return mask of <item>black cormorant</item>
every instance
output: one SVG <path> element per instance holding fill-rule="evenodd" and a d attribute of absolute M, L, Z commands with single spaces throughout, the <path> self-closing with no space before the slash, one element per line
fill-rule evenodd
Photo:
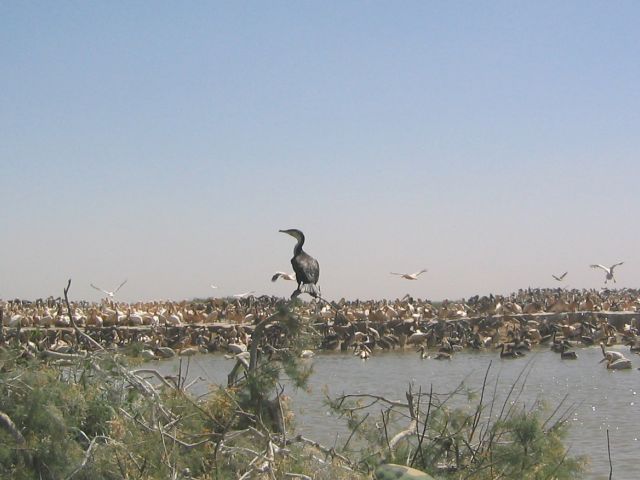
<path fill-rule="evenodd" d="M 317 299 L 320 295 L 320 291 L 317 285 L 319 277 L 319 266 L 318 261 L 303 251 L 302 247 L 305 241 L 305 237 L 302 231 L 295 229 L 287 229 L 279 232 L 288 234 L 297 239 L 297 242 L 294 248 L 294 255 L 291 261 L 296 277 L 298 285 L 297 289 L 292 293 L 291 298 L 295 298 L 302 293 L 308 293 Z"/>

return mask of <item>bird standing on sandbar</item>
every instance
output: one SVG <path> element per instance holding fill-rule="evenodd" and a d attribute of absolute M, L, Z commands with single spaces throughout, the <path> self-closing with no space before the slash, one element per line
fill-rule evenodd
<path fill-rule="evenodd" d="M 594 264 L 590 265 L 592 269 L 593 268 L 599 268 L 605 271 L 606 272 L 605 281 L 604 283 L 606 284 L 608 280 L 613 280 L 614 284 L 616 281 L 614 277 L 614 268 L 623 264 L 625 262 L 621 262 L 614 264 L 608 268 L 603 265 L 599 264 Z"/>
<path fill-rule="evenodd" d="M 410 274 L 406 273 L 401 273 L 389 272 L 393 275 L 397 275 L 405 279 L 410 280 L 417 280 L 417 277 L 423 273 L 427 272 L 427 269 L 423 269 L 418 272 Z"/>
<path fill-rule="evenodd" d="M 305 237 L 302 231 L 295 229 L 288 229 L 286 230 L 278 230 L 282 233 L 285 233 L 295 238 L 297 242 L 294 248 L 293 257 L 291 260 L 292 267 L 293 267 L 298 285 L 297 289 L 292 293 L 291 298 L 295 298 L 302 293 L 307 293 L 315 298 L 320 297 L 320 290 L 317 284 L 319 277 L 319 265 L 318 261 L 305 252 L 302 248 L 305 241 Z"/>

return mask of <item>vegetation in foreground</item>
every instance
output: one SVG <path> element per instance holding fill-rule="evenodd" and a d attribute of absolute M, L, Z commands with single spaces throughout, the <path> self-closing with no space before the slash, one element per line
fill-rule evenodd
<path fill-rule="evenodd" d="M 227 386 L 214 386 L 206 396 L 198 398 L 190 394 L 185 374 L 169 379 L 152 370 L 134 368 L 123 358 L 94 346 L 94 353 L 82 355 L 72 353 L 42 360 L 30 358 L 22 346 L 4 345 L 0 354 L 0 477 L 20 479 L 279 479 L 283 478 L 346 479 L 372 478 L 375 467 L 384 462 L 407 465 L 442 479 L 578 479 L 586 464 L 583 459 L 569 457 L 562 441 L 567 426 L 562 415 L 544 419 L 539 408 L 525 410 L 518 406 L 517 393 L 499 405 L 482 390 L 476 398 L 472 397 L 474 408 L 453 408 L 450 399 L 464 392 L 463 385 L 446 397 L 410 389 L 401 402 L 372 395 L 344 395 L 327 401 L 347 422 L 353 433 L 344 446 L 329 448 L 295 433 L 290 406 L 279 381 L 285 374 L 299 387 L 304 387 L 311 371 L 298 362 L 299 354 L 312 330 L 283 306 L 277 314 L 259 320 L 254 330 L 252 349 L 238 355 Z"/>

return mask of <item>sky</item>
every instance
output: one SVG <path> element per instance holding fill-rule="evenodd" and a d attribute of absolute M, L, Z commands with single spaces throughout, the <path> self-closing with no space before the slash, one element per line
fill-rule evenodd
<path fill-rule="evenodd" d="M 640 3 L 632 1 L 468 1 L 404 1 L 30 2 L 0 1 L 0 175 L 0 299 L 59 296 L 71 277 L 70 298 L 97 301 L 102 297 L 89 283 L 111 290 L 127 279 L 117 298 L 127 301 L 223 296 L 244 292 L 288 297 L 294 283 L 269 281 L 274 271 L 290 271 L 294 239 L 277 231 L 296 227 L 306 234 L 305 250 L 319 260 L 321 293 L 328 299 L 393 299 L 407 294 L 434 300 L 557 285 L 550 275 L 569 271 L 564 285 L 574 289 L 603 287 L 604 272 L 590 269 L 588 264 L 626 262 L 616 270 L 617 287 L 640 287 L 640 193 Z M 392 276 L 389 272 L 413 272 L 428 269 L 415 283 Z"/>

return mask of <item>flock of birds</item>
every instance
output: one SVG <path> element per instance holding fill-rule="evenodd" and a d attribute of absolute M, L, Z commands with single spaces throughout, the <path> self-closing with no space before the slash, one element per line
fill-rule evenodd
<path fill-rule="evenodd" d="M 421 358 L 450 359 L 454 353 L 466 348 L 478 349 L 489 348 L 500 349 L 500 358 L 518 358 L 533 347 L 547 344 L 564 359 L 578 358 L 573 347 L 600 344 L 608 369 L 631 369 L 631 361 L 620 352 L 604 348 L 619 343 L 630 345 L 632 353 L 640 351 L 640 327 L 637 318 L 617 330 L 600 312 L 640 312 L 640 292 L 634 290 L 610 291 L 551 289 L 522 290 L 508 297 L 494 296 L 474 297 L 458 302 L 443 301 L 440 305 L 407 297 L 394 302 L 382 301 L 328 302 L 322 298 L 318 284 L 320 271 L 318 261 L 304 251 L 305 236 L 299 229 L 279 230 L 296 239 L 291 262 L 294 272 L 275 272 L 271 281 L 285 280 L 297 282 L 297 286 L 291 295 L 292 300 L 305 292 L 313 298 L 309 304 L 291 304 L 300 316 L 317 320 L 316 328 L 322 335 L 321 350 L 352 350 L 359 358 L 368 359 L 376 349 L 415 347 Z M 121 347 L 132 341 L 141 341 L 151 356 L 157 351 L 175 348 L 179 351 L 226 351 L 235 355 L 237 350 L 246 351 L 255 319 L 273 313 L 281 300 L 264 296 L 256 298 L 253 291 L 235 294 L 232 299 L 211 299 L 209 304 L 160 302 L 126 304 L 115 302 L 115 296 L 128 281 L 124 280 L 114 290 L 107 290 L 90 283 L 91 287 L 105 294 L 105 299 L 100 306 L 84 302 L 74 303 L 72 316 L 78 325 L 88 328 L 108 329 L 97 333 L 107 345 Z M 28 327 L 68 327 L 71 321 L 60 299 L 28 302 L 0 302 L 4 325 L 18 329 Z M 66 341 L 55 332 L 48 333 L 43 348 L 67 348 L 71 339 Z M 607 267 L 598 263 L 590 266 L 605 271 L 605 283 L 615 280 L 614 269 L 624 263 L 619 262 Z M 414 273 L 389 273 L 414 282 L 428 269 L 422 269 Z M 157 333 L 157 328 L 176 328 L 170 338 Z M 565 317 L 552 321 L 550 315 L 575 313 L 579 319 Z M 284 340 L 276 335 L 269 340 L 273 349 Z M 563 282 L 569 272 L 552 276 L 558 282 Z M 577 312 L 591 312 L 591 316 L 580 316 Z M 137 327 L 150 329 L 137 331 Z"/>

